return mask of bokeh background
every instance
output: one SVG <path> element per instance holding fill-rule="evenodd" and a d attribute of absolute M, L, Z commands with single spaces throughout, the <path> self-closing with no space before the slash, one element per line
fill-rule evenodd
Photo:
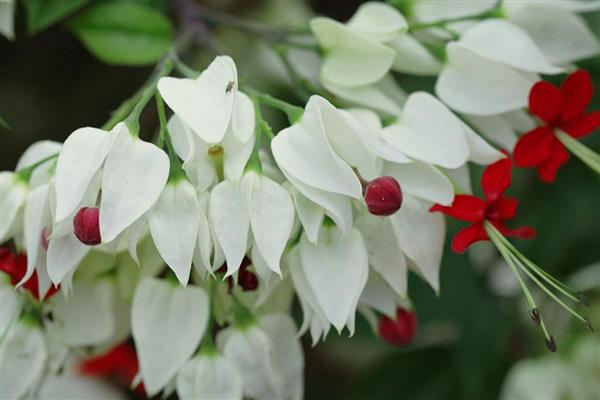
<path fill-rule="evenodd" d="M 364 320 L 360 321 L 357 332 L 352 339 L 330 334 L 326 342 L 313 348 L 306 342 L 306 399 L 495 399 L 501 397 L 503 384 L 512 366 L 527 358 L 548 359 L 543 339 L 531 321 L 514 278 L 492 249 L 484 244 L 461 256 L 453 254 L 447 244 L 441 271 L 441 292 L 438 296 L 416 276 L 410 276 L 409 289 L 419 320 L 419 334 L 409 349 L 393 348 L 378 339 Z M 28 34 L 23 6 L 18 2 L 16 25 L 17 39 L 12 42 L 0 37 L 0 115 L 12 129 L 0 131 L 0 166 L 2 170 L 13 169 L 20 154 L 33 142 L 43 139 L 64 140 L 70 132 L 82 126 L 100 126 L 110 117 L 110 111 L 135 92 L 148 76 L 153 67 L 128 67 L 109 65 L 98 60 L 66 29 L 63 21 L 34 35 Z M 516 223 L 537 227 L 537 239 L 516 243 L 523 252 L 560 279 L 568 280 L 587 267 L 587 275 L 579 280 L 591 286 L 600 282 L 600 179 L 574 158 L 559 173 L 554 185 L 540 183 L 532 170 L 516 170 L 510 194 L 522 199 Z M 227 52 L 235 58 L 243 79 L 280 97 L 301 105 L 292 92 L 283 67 L 267 46 L 247 35 L 223 27 L 208 33 L 220 52 Z M 206 6 L 261 21 L 302 27 L 312 14 L 322 14 L 341 20 L 349 19 L 361 0 L 316 1 L 286 0 L 250 1 L 213 0 L 201 2 Z M 552 356 L 564 361 L 566 370 L 578 363 L 570 351 L 591 333 L 553 306 L 542 302 L 546 317 L 559 345 L 559 352 Z M 591 346 L 592 365 L 588 381 L 600 399 L 600 346 Z M 408 91 L 420 89 L 432 91 L 434 79 L 397 75 L 400 85 Z M 200 46 L 185 60 L 200 70 L 213 55 L 214 48 Z M 580 64 L 592 74 L 596 87 L 600 87 L 600 60 L 598 56 Z M 143 136 L 151 137 L 158 121 L 150 106 L 142 123 Z M 600 298 L 597 289 L 590 294 L 590 316 L 600 328 Z M 138 0 L 163 10 L 177 20 L 167 0 Z M 584 15 L 596 35 L 600 36 L 600 11 Z M 596 151 L 600 151 L 599 132 L 585 140 Z M 554 379 L 548 375 L 543 381 L 527 380 L 533 389 Z M 448 239 L 461 226 L 448 220 Z M 600 110 L 600 95 L 596 93 L 592 107 Z M 474 168 L 472 180 L 478 181 L 481 171 Z M 272 114 L 273 125 L 284 124 Z"/>

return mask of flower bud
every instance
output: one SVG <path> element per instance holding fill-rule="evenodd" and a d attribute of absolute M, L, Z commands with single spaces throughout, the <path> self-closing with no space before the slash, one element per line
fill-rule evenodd
<path fill-rule="evenodd" d="M 256 275 L 252 272 L 246 269 L 244 270 L 240 270 L 238 277 L 238 284 L 242 289 L 244 291 L 252 291 L 257 289 L 258 285 L 258 279 Z"/>
<path fill-rule="evenodd" d="M 401 188 L 397 180 L 389 176 L 382 176 L 367 183 L 364 189 L 364 198 L 369 211 L 372 214 L 380 216 L 388 216 L 393 214 L 400 209 L 403 197 Z"/>
<path fill-rule="evenodd" d="M 43 228 L 41 235 L 41 243 L 42 247 L 46 250 L 48 250 L 49 244 L 49 238 L 51 234 L 52 230 L 50 226 L 47 226 Z"/>
<path fill-rule="evenodd" d="M 393 345 L 406 347 L 410 345 L 415 335 L 417 327 L 417 319 L 415 314 L 408 310 L 398 307 L 395 321 L 386 316 L 382 317 L 379 322 L 379 334 L 384 340 Z"/>
<path fill-rule="evenodd" d="M 100 244 L 101 240 L 99 222 L 99 209 L 95 207 L 84 207 L 78 211 L 73 220 L 74 231 L 75 235 L 82 243 L 90 246 Z"/>

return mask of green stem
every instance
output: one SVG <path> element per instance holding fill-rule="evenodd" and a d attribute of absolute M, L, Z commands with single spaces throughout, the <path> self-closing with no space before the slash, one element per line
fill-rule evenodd
<path fill-rule="evenodd" d="M 556 136 L 561 143 L 573 154 L 583 162 L 591 169 L 599 175 L 600 175 L 600 155 L 596 153 L 588 147 L 579 141 L 569 135 L 562 130 L 558 129 L 556 132 Z"/>
<path fill-rule="evenodd" d="M 439 20 L 430 22 L 413 24 L 410 26 L 409 31 L 414 32 L 421 30 L 432 28 L 445 28 L 445 25 L 457 22 L 472 20 L 479 20 L 489 18 L 499 18 L 503 17 L 503 14 L 501 6 L 502 0 L 498 0 L 494 8 L 491 9 L 478 14 L 457 17 L 444 19 Z"/>
<path fill-rule="evenodd" d="M 18 171 L 17 172 L 18 175 L 20 179 L 26 182 L 30 182 L 29 181 L 33 172 L 36 168 L 49 161 L 57 158 L 59 154 L 60 153 L 56 153 L 42 159 L 31 165 Z"/>
<path fill-rule="evenodd" d="M 175 152 L 170 135 L 168 131 L 164 103 L 160 94 L 156 90 L 155 95 L 157 111 L 159 119 L 159 134 L 158 147 L 162 148 L 166 142 L 168 155 L 170 162 L 170 179 L 175 180 L 185 176 L 185 174 L 180 161 Z"/>
<path fill-rule="evenodd" d="M 261 103 L 277 109 L 285 113 L 290 123 L 293 124 L 297 122 L 301 117 L 304 111 L 303 108 L 296 106 L 282 100 L 276 98 L 268 94 L 263 93 L 253 88 L 248 86 L 244 86 L 243 90 L 249 95 L 254 97 Z"/>

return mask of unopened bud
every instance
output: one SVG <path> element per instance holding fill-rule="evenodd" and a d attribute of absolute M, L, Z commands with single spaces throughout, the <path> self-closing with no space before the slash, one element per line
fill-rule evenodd
<path fill-rule="evenodd" d="M 258 280 L 256 274 L 248 270 L 244 270 L 239 272 L 238 279 L 238 284 L 242 289 L 244 291 L 252 291 L 257 289 L 258 285 Z"/>
<path fill-rule="evenodd" d="M 371 181 L 364 186 L 364 199 L 370 213 L 379 216 L 388 216 L 393 214 L 401 208 L 403 196 L 401 188 L 397 180 L 389 176 L 382 176 Z"/>
<path fill-rule="evenodd" d="M 384 340 L 393 345 L 406 347 L 411 344 L 415 336 L 417 328 L 417 319 L 415 314 L 408 310 L 402 308 L 398 308 L 396 314 L 396 319 L 393 320 L 386 316 L 382 317 L 379 322 L 379 334 Z"/>
<path fill-rule="evenodd" d="M 73 219 L 74 233 L 77 238 L 84 244 L 91 246 L 96 245 L 101 243 L 101 239 L 99 223 L 99 209 L 95 207 L 85 207 L 80 209 Z"/>
<path fill-rule="evenodd" d="M 47 226 L 48 227 L 43 228 L 41 235 L 41 243 L 42 247 L 46 250 L 48 250 L 49 244 L 49 235 L 50 237 L 52 231 L 51 227 Z"/>

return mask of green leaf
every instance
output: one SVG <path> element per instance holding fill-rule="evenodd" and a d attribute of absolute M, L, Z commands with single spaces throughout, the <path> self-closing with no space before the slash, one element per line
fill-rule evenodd
<path fill-rule="evenodd" d="M 69 25 L 72 32 L 81 40 L 88 50 L 101 60 L 110 64 L 137 66 L 151 64 L 157 61 L 169 48 L 172 42 L 172 25 L 169 19 L 157 9 L 134 2 L 111 1 L 98 3 L 71 21 Z"/>
<path fill-rule="evenodd" d="M 88 2 L 90 0 L 23 0 L 23 3 L 27 11 L 28 29 L 30 33 L 36 33 L 50 26 L 54 23 L 66 17 L 74 12 Z"/>

